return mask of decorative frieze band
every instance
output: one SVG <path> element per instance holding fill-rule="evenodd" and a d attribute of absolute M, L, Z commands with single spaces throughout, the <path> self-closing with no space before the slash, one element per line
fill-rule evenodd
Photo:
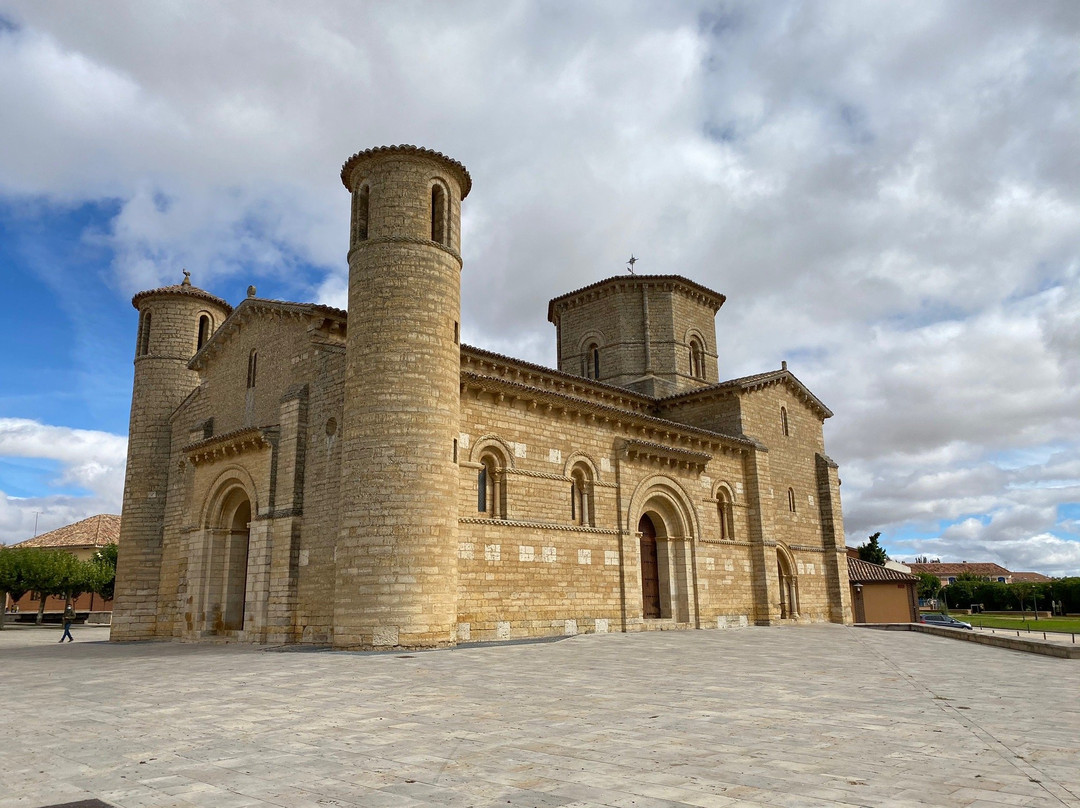
<path fill-rule="evenodd" d="M 428 239 L 423 239 L 410 236 L 399 235 L 397 236 L 386 236 L 369 238 L 357 242 L 349 252 L 349 258 L 354 250 L 383 243 L 410 243 L 428 247 L 435 247 L 451 255 L 457 261 L 459 270 L 464 263 L 460 254 L 443 243 Z"/>
<path fill-rule="evenodd" d="M 461 524 L 476 524 L 522 528 L 552 530 L 612 535 L 617 535 L 620 531 L 613 529 L 598 528 L 579 525 L 571 525 L 486 518 L 478 517 L 460 517 L 457 521 Z"/>

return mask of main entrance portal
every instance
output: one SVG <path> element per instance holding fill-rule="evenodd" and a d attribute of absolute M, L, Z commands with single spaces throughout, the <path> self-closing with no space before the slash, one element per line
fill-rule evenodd
<path fill-rule="evenodd" d="M 655 619 L 661 617 L 660 587 L 656 529 L 650 517 L 646 514 L 639 519 L 638 530 L 641 535 L 640 542 L 641 573 L 642 581 L 643 615 L 644 619 Z"/>
<path fill-rule="evenodd" d="M 249 525 L 252 514 L 251 504 L 243 488 L 234 488 L 225 498 L 221 507 L 218 525 L 212 532 L 212 551 L 209 570 L 208 604 L 209 622 L 215 632 L 244 630 L 249 542 Z"/>

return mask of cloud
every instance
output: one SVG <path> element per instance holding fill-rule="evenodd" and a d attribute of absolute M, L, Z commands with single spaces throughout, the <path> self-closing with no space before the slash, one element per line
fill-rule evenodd
<path fill-rule="evenodd" d="M 58 461 L 59 471 L 50 484 L 58 488 L 84 489 L 85 495 L 59 493 L 33 497 L 14 497 L 0 491 L 0 542 L 12 543 L 32 536 L 36 512 L 39 531 L 45 532 L 98 513 L 120 513 L 122 501 L 127 439 L 123 437 L 104 432 L 48 425 L 27 419 L 0 417 L 0 458 L 32 458 Z"/>
<path fill-rule="evenodd" d="M 424 5 L 359 3 L 116 4 L 107 16 L 80 6 L 11 2 L 4 13 L 12 25 L 0 27 L 1 194 L 70 204 L 109 198 L 118 206 L 107 228 L 86 236 L 113 254 L 107 278 L 120 296 L 175 277 L 184 265 L 210 290 L 235 279 L 286 296 L 345 305 L 348 199 L 336 176 L 341 162 L 360 147 L 402 141 L 431 146 L 467 163 L 476 187 L 463 206 L 463 337 L 470 343 L 554 365 L 554 331 L 544 318 L 547 299 L 622 270 L 632 251 L 642 272 L 683 274 L 729 296 L 717 320 L 722 378 L 758 372 L 784 360 L 837 414 L 826 426 L 829 453 L 842 465 L 845 522 L 851 541 L 881 529 L 886 545 L 927 535 L 953 556 L 982 548 L 1023 562 L 1027 546 L 1067 565 L 1076 525 L 1054 510 L 1077 501 L 1080 400 L 1080 150 L 1074 100 L 1080 13 L 1074 3 L 667 3 L 629 2 Z"/>

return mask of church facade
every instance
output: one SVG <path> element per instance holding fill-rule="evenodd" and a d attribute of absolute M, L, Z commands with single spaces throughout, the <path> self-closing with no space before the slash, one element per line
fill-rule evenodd
<path fill-rule="evenodd" d="M 548 314 L 558 337 L 558 371 L 460 344 L 460 207 L 472 184 L 464 165 L 428 149 L 400 145 L 360 151 L 344 164 L 341 177 L 352 198 L 348 310 L 249 297 L 236 306 L 185 282 L 135 295 L 139 324 L 112 638 L 327 644 L 339 648 L 412 648 L 579 633 L 852 620 L 837 468 L 824 452 L 823 423 L 832 413 L 787 368 L 721 381 L 714 321 L 725 297 L 681 276 L 625 275 L 604 280 L 550 300 Z"/>

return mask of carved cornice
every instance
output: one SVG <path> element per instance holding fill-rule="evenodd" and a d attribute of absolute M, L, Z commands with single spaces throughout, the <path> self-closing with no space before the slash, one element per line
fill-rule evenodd
<path fill-rule="evenodd" d="M 342 182 L 349 191 L 353 191 L 349 181 L 349 175 L 353 167 L 358 163 L 366 159 L 383 155 L 401 154 L 424 157 L 444 164 L 457 174 L 461 192 L 461 199 L 465 199 L 472 187 L 471 177 L 466 167 L 460 162 L 442 153 L 425 147 L 405 144 L 367 148 L 354 154 L 343 164 L 340 175 Z"/>
<path fill-rule="evenodd" d="M 256 427 L 251 427 L 228 433 L 191 444 L 182 449 L 191 463 L 196 466 L 273 447 L 272 430 Z"/>
<path fill-rule="evenodd" d="M 631 390 L 578 376 L 473 347 L 463 344 L 461 351 L 462 371 L 481 376 L 494 377 L 536 388 L 587 399 L 612 406 L 618 409 L 651 415 L 654 399 Z"/>
<path fill-rule="evenodd" d="M 621 448 L 624 455 L 628 460 L 642 461 L 667 466 L 675 466 L 702 471 L 712 458 L 711 454 L 640 440 L 625 440 Z"/>
<path fill-rule="evenodd" d="M 626 432 L 639 432 L 643 438 L 658 438 L 666 441 L 682 443 L 691 451 L 690 447 L 714 451 L 731 451 L 742 453 L 756 447 L 755 441 L 713 432 L 662 419 L 636 411 L 630 411 L 582 398 L 501 378 L 470 372 L 463 369 L 461 373 L 462 392 L 486 393 L 491 395 L 496 404 L 509 405 L 518 401 L 528 402 L 530 409 L 537 409 L 554 416 L 566 415 L 572 418 L 586 418 L 598 424 L 606 424 Z"/>

